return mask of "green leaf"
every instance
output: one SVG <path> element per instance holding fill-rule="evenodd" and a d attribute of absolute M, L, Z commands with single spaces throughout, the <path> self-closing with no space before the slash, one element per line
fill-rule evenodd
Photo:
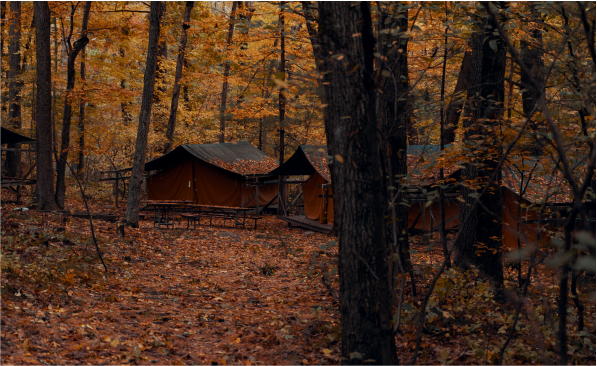
<path fill-rule="evenodd" d="M 406 301 L 403 305 L 405 310 L 408 312 L 413 312 L 414 309 L 413 308 L 411 304 L 407 302 Z"/>
<path fill-rule="evenodd" d="M 381 75 L 385 77 L 391 77 L 391 75 L 390 71 L 386 70 L 382 70 Z"/>
<path fill-rule="evenodd" d="M 326 244 L 321 244 L 320 247 L 321 250 L 326 250 L 327 248 Z"/>
<path fill-rule="evenodd" d="M 355 358 L 362 359 L 362 354 L 358 352 L 353 352 L 349 354 L 349 356 L 351 360 Z"/>

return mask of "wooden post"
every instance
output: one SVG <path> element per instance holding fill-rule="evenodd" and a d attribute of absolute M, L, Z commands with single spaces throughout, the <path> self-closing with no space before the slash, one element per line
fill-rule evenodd
<path fill-rule="evenodd" d="M 113 186 L 113 190 L 115 202 L 115 206 L 116 208 L 120 207 L 118 205 L 118 173 L 116 172 Z"/>

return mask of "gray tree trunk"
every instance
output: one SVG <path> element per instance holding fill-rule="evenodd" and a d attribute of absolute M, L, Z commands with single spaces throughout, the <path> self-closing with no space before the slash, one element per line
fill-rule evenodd
<path fill-rule="evenodd" d="M 335 182 L 338 200 L 335 216 L 340 218 L 339 239 L 340 310 L 342 321 L 342 356 L 346 363 L 359 363 L 370 358 L 374 364 L 395 364 L 397 360 L 390 303 L 389 275 L 387 262 L 380 155 L 376 128 L 375 89 L 373 74 L 373 57 L 375 42 L 372 32 L 371 16 L 368 2 L 361 2 L 354 6 L 347 2 L 319 2 L 319 39 L 326 55 L 323 66 L 325 94 L 330 124 L 334 134 L 332 150 L 336 156 L 331 176 Z M 360 352 L 362 360 L 349 357 L 352 352 Z"/>
<path fill-rule="evenodd" d="M 389 33 L 382 36 L 378 41 L 379 48 L 387 59 L 380 61 L 380 69 L 389 72 L 390 76 L 381 79 L 382 87 L 382 92 L 379 97 L 378 129 L 380 133 L 381 159 L 383 172 L 388 181 L 384 183 L 385 202 L 389 202 L 393 196 L 400 188 L 400 181 L 407 173 L 407 130 L 409 122 L 409 115 L 407 99 L 407 93 L 409 88 L 407 51 L 408 47 L 408 38 L 402 37 L 408 29 L 408 6 L 398 3 L 385 3 L 386 7 L 382 8 L 381 15 L 381 23 L 385 29 L 396 29 L 398 33 Z M 386 204 L 386 216 L 391 218 L 394 210 L 396 223 L 388 218 L 386 230 L 386 240 L 391 259 L 394 253 L 399 253 L 403 267 L 407 271 L 411 269 L 408 239 L 408 207 L 400 203 L 406 198 L 404 193 L 395 202 L 393 208 Z M 393 279 L 400 273 L 398 261 L 391 261 L 389 268 Z M 395 304 L 396 288 L 397 284 L 392 279 L 392 304 Z M 394 246 L 394 223 L 396 225 L 397 247 Z M 388 187 L 395 188 L 388 191 Z"/>
<path fill-rule="evenodd" d="M 18 131 L 22 128 L 21 113 L 21 92 L 23 85 L 21 78 L 21 58 L 20 54 L 21 44 L 21 1 L 12 1 L 10 4 L 10 22 L 9 35 L 10 39 L 9 48 L 9 118 L 8 125 Z M 20 177 L 22 173 L 21 144 L 10 144 L 6 147 L 16 149 L 13 151 L 7 151 L 6 155 L 5 170 L 5 176 L 16 177 Z"/>
<path fill-rule="evenodd" d="M 223 84 L 221 96 L 220 111 L 220 131 L 219 142 L 222 143 L 225 141 L 225 133 L 226 123 L 225 116 L 226 104 L 228 89 L 228 79 L 230 71 L 230 64 L 225 58 L 224 63 Z M 234 30 L 235 20 L 235 14 L 238 7 L 239 1 L 233 1 L 230 18 L 229 29 L 226 46 L 226 56 L 232 42 Z"/>
<path fill-rule="evenodd" d="M 55 210 L 57 207 L 54 194 L 53 185 L 52 142 L 51 103 L 51 67 L 50 36 L 50 9 L 48 3 L 39 1 L 33 3 L 36 29 L 37 57 L 37 84 L 36 111 L 37 169 L 36 185 L 38 209 L 43 210 Z"/>
<path fill-rule="evenodd" d="M 144 83 L 141 109 L 140 113 L 136 143 L 127 201 L 127 207 L 122 222 L 123 225 L 138 227 L 138 221 L 141 192 L 141 186 L 143 175 L 147 146 L 147 139 L 149 130 L 152 104 L 155 85 L 157 57 L 158 53 L 158 43 L 160 31 L 160 22 L 165 10 L 165 5 L 161 2 L 151 2 L 149 18 L 150 17 L 149 38 L 146 65 L 145 66 Z"/>
<path fill-rule="evenodd" d="M 85 8 L 83 18 L 83 23 L 82 36 L 72 46 L 70 43 L 70 35 L 66 41 L 68 55 L 67 62 L 67 84 L 65 94 L 65 102 L 63 114 L 63 121 L 60 152 L 57 164 L 56 193 L 56 202 L 60 208 L 64 208 L 65 195 L 66 191 L 65 177 L 68 154 L 70 149 L 70 135 L 72 111 L 72 91 L 74 88 L 76 75 L 75 62 L 78 55 L 83 48 L 89 43 L 89 39 L 86 34 L 86 29 L 91 5 L 90 1 L 85 3 Z M 73 22 L 74 14 L 71 14 L 71 22 Z"/>
<path fill-rule="evenodd" d="M 190 18 L 194 3 L 193 1 L 187 1 L 186 3 L 179 48 L 175 76 L 175 81 L 173 89 L 172 99 L 166 137 L 167 141 L 164 148 L 164 153 L 168 153 L 172 150 L 173 144 L 178 106 L 181 86 L 180 81 L 182 77 L 182 73 L 185 60 L 185 56 L 187 43 L 187 30 L 190 26 Z"/>
<path fill-rule="evenodd" d="M 86 104 L 85 97 L 85 93 L 83 92 L 79 107 L 79 122 L 78 120 L 79 138 L 78 144 L 79 156 L 78 169 L 77 173 L 81 178 L 85 167 L 85 159 L 84 161 L 85 153 L 85 127 L 84 123 L 85 115 L 85 108 Z M 80 74 L 81 80 L 84 86 L 86 81 L 85 72 L 85 61 L 86 55 L 84 47 L 81 54 Z M 86 35 L 88 26 L 88 15 L 84 16 L 82 28 L 82 35 Z M 87 13 L 91 6 L 91 1 L 86 2 L 85 12 Z"/>

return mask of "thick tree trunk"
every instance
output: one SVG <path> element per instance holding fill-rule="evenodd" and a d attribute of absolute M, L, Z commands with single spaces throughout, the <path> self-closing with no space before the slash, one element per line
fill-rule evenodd
<path fill-rule="evenodd" d="M 407 55 L 408 38 L 401 38 L 408 29 L 408 6 L 398 3 L 385 3 L 388 7 L 382 8 L 380 24 L 385 28 L 396 29 L 400 33 L 389 33 L 383 36 L 378 40 L 379 48 L 387 59 L 380 61 L 380 69 L 390 73 L 381 80 L 382 86 L 379 103 L 378 128 L 380 132 L 380 155 L 384 176 L 387 180 L 384 192 L 388 193 L 384 201 L 389 203 L 400 188 L 400 181 L 407 173 L 407 133 L 408 115 L 407 104 L 408 78 L 403 77 L 408 72 Z M 402 267 L 405 271 L 409 271 L 412 267 L 410 259 L 408 240 L 408 207 L 402 204 L 406 197 L 402 194 L 395 201 L 393 207 L 385 205 L 387 221 L 386 232 L 386 240 L 389 256 L 394 258 L 394 253 L 399 253 Z M 397 284 L 393 279 L 398 276 L 401 267 L 397 261 L 393 260 L 390 265 L 392 296 L 392 305 L 395 305 Z M 395 188 L 388 191 L 388 187 Z M 394 225 L 396 233 L 394 238 Z"/>
<path fill-rule="evenodd" d="M 333 143 L 333 150 L 336 155 L 332 173 L 336 186 L 338 201 L 336 217 L 340 217 L 339 241 L 340 306 L 342 321 L 342 355 L 347 363 L 360 363 L 369 358 L 376 364 L 393 364 L 397 361 L 390 306 L 389 275 L 387 264 L 380 155 L 376 128 L 375 89 L 373 74 L 373 57 L 375 42 L 372 33 L 371 15 L 368 1 L 353 7 L 349 2 L 319 2 L 319 40 L 327 55 L 323 65 L 326 101 L 331 125 L 336 134 Z M 360 352 L 362 360 L 349 357 L 352 352 Z"/>
<path fill-rule="evenodd" d="M 166 120 L 167 113 L 166 110 L 167 87 L 166 80 L 167 72 L 166 63 L 168 55 L 168 44 L 166 38 L 167 34 L 162 32 L 158 46 L 158 56 L 156 68 L 156 78 L 154 94 L 154 103 L 155 107 L 153 111 L 153 115 L 152 122 L 154 131 L 161 133 L 165 130 L 167 125 Z M 167 1 L 165 4 L 163 17 L 164 19 L 167 9 Z"/>
<path fill-rule="evenodd" d="M 10 39 L 9 48 L 9 118 L 8 125 L 18 131 L 22 128 L 21 114 L 21 97 L 20 93 L 23 86 L 21 79 L 21 56 L 20 52 L 21 46 L 21 1 L 12 1 L 10 4 L 10 22 L 9 35 Z M 5 176 L 14 177 L 19 177 L 22 175 L 21 144 L 10 144 L 6 147 L 16 149 L 13 151 L 7 151 L 6 155 L 5 170 Z"/>
<path fill-rule="evenodd" d="M 69 39 L 67 43 L 68 56 L 67 61 L 67 84 L 65 94 L 65 102 L 63 114 L 63 121 L 60 152 L 57 164 L 56 193 L 56 202 L 60 208 L 64 208 L 66 186 L 65 181 L 67 160 L 70 147 L 70 135 L 72 111 L 72 91 L 74 88 L 76 75 L 75 64 L 76 58 L 80 52 L 89 42 L 85 29 L 82 33 L 81 38 L 75 42 L 71 47 Z M 91 4 L 91 2 L 86 2 L 83 19 L 83 24 L 86 28 Z M 71 22 L 75 20 L 71 15 Z"/>
<path fill-rule="evenodd" d="M 499 134 L 499 127 L 503 112 L 505 71 L 506 67 L 506 46 L 504 40 L 492 33 L 493 29 L 487 26 L 490 20 L 486 17 L 481 20 L 480 29 L 472 37 L 472 50 L 468 94 L 469 98 L 466 107 L 466 118 L 463 123 L 465 130 L 465 142 L 471 150 L 463 171 L 465 180 L 476 187 L 463 186 L 462 191 L 464 202 L 460 206 L 460 217 L 464 220 L 477 196 L 498 166 L 502 145 Z M 461 238 L 457 244 L 455 263 L 461 267 L 476 266 L 492 278 L 498 289 L 503 285 L 502 246 L 502 217 L 501 172 L 488 190 L 481 198 L 475 212 L 467 222 L 461 222 Z"/>
<path fill-rule="evenodd" d="M 471 62 L 471 51 L 466 51 L 463 58 L 456 85 L 453 93 L 452 100 L 447 107 L 445 115 L 446 116 L 444 129 L 443 140 L 443 144 L 452 144 L 455 140 L 455 133 L 463 106 L 464 106 L 465 94 L 469 86 L 468 82 Z"/>
<path fill-rule="evenodd" d="M 193 1 L 187 1 L 186 3 L 179 48 L 176 69 L 170 112 L 167 129 L 166 136 L 167 141 L 164 148 L 164 153 L 168 153 L 172 150 L 175 127 L 178 108 L 181 85 L 179 80 L 182 78 L 182 74 L 185 58 L 187 42 L 187 30 L 190 26 L 190 18 L 194 3 Z"/>
<path fill-rule="evenodd" d="M 85 127 L 84 123 L 85 113 L 85 107 L 86 103 L 85 98 L 85 93 L 83 90 L 81 101 L 80 99 L 79 114 L 79 121 L 78 125 L 79 129 L 79 145 L 78 143 L 79 156 L 78 169 L 77 173 L 81 178 L 85 167 L 85 163 L 84 159 L 85 155 Z M 82 83 L 84 89 L 86 80 L 85 75 L 85 64 L 86 52 L 84 47 L 81 55 L 80 74 Z M 87 35 L 88 21 L 88 15 L 83 17 L 82 31 L 82 35 Z M 91 6 L 91 1 L 86 2 L 85 12 L 88 13 Z"/>
<path fill-rule="evenodd" d="M 149 18 L 150 17 L 149 38 L 146 65 L 145 66 L 144 83 L 141 109 L 140 113 L 133 165 L 128 192 L 127 207 L 122 224 L 129 226 L 138 227 L 138 221 L 142 179 L 146 155 L 147 143 L 155 83 L 157 58 L 158 52 L 158 43 L 160 31 L 160 22 L 165 9 L 163 2 L 151 2 Z"/>
<path fill-rule="evenodd" d="M 531 34 L 532 41 L 524 39 L 520 41 L 520 56 L 522 61 L 525 65 L 532 75 L 528 75 L 525 73 L 521 73 L 521 83 L 524 88 L 522 95 L 522 101 L 523 111 L 525 118 L 532 118 L 532 112 L 536 103 L 538 102 L 541 93 L 533 87 L 530 77 L 538 81 L 542 80 L 541 69 L 543 68 L 542 49 L 542 29 L 532 29 Z M 535 141 L 531 154 L 534 156 L 539 156 L 543 154 L 543 147 L 541 141 Z M 531 3 L 531 17 L 540 20 L 541 16 Z M 536 124 L 530 124 L 535 133 L 540 132 L 536 130 Z M 541 132 L 546 133 L 546 130 Z"/>
<path fill-rule="evenodd" d="M 220 111 L 220 131 L 219 142 L 222 143 L 225 141 L 225 134 L 226 122 L 225 118 L 226 102 L 228 90 L 228 79 L 230 71 L 230 62 L 225 58 L 224 63 L 223 84 L 221 96 Z M 226 58 L 228 58 L 227 53 L 229 49 L 232 42 L 234 30 L 236 12 L 239 2 L 237 1 L 233 1 L 230 17 L 229 29 L 228 34 L 225 52 L 226 54 Z"/>
<path fill-rule="evenodd" d="M 50 40 L 50 9 L 47 2 L 34 2 L 34 13 L 36 28 L 37 58 L 37 84 L 38 88 L 36 100 L 36 118 L 37 162 L 37 185 L 36 183 L 38 209 L 43 210 L 56 210 L 56 204 L 53 189 L 52 141 L 51 122 L 51 63 Z"/>

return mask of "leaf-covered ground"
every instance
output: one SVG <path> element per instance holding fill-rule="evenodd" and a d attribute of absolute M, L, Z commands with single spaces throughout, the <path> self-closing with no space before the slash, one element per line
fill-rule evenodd
<path fill-rule="evenodd" d="M 334 364 L 340 363 L 339 313 L 328 284 L 338 288 L 335 258 L 337 248 L 328 236 L 292 228 L 271 216 L 259 221 L 257 230 L 201 226 L 197 230 L 171 229 L 154 229 L 149 221 L 142 221 L 140 229 L 128 229 L 124 240 L 116 238 L 115 224 L 94 220 L 97 238 L 110 273 L 105 274 L 90 239 L 89 221 L 32 211 L 14 212 L 12 204 L 3 204 L 2 209 L 2 289 L 1 341 L 3 364 Z M 452 270 L 442 276 L 433 294 L 418 363 L 488 364 L 494 361 L 512 323 L 515 306 L 494 302 L 492 289 L 470 272 L 466 274 Z M 555 275 L 542 265 L 531 286 L 529 305 L 524 309 L 517 332 L 507 351 L 504 364 L 537 364 L 556 359 L 552 323 L 558 324 L 554 306 L 557 293 Z M 400 360 L 406 364 L 412 355 L 416 333 L 414 317 L 441 256 L 438 244 L 428 247 L 415 240 L 412 257 L 416 270 L 417 296 L 413 298 L 408 279 L 400 333 L 396 338 Z M 576 310 L 570 302 L 570 351 L 574 363 L 595 364 L 595 303 L 588 290 L 594 291 L 594 278 L 583 277 L 580 286 L 580 296 L 586 306 L 584 334 L 577 331 Z M 514 291 L 515 270 L 509 268 L 507 287 Z M 83 209 L 79 203 L 70 210 Z"/>

